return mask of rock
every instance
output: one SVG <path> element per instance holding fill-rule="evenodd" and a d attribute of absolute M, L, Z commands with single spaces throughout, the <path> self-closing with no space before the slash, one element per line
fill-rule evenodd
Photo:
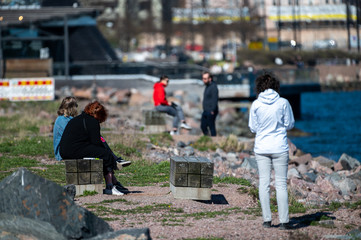
<path fill-rule="evenodd" d="M 183 141 L 179 141 L 177 144 L 177 147 L 183 148 L 187 146 Z"/>
<path fill-rule="evenodd" d="M 313 159 L 313 160 L 318 162 L 321 165 L 327 167 L 331 169 L 334 165 L 335 163 L 336 162 L 332 160 L 322 156 L 320 156 Z"/>
<path fill-rule="evenodd" d="M 333 220 L 320 220 L 318 223 L 321 225 L 332 228 L 333 226 L 334 228 L 334 224 L 335 225 Z"/>
<path fill-rule="evenodd" d="M 313 172 L 308 172 L 302 175 L 303 179 L 308 182 L 313 182 L 313 184 L 316 180 L 317 176 L 317 174 L 316 174 L 312 171 Z"/>
<path fill-rule="evenodd" d="M 140 106 L 150 101 L 150 99 L 146 96 L 143 95 L 139 92 L 134 89 L 131 90 L 131 95 L 129 101 L 129 106 Z"/>
<path fill-rule="evenodd" d="M 295 155 L 297 151 L 297 147 L 288 139 L 287 139 L 289 147 L 289 155 L 290 157 Z"/>
<path fill-rule="evenodd" d="M 298 170 L 296 168 L 293 168 L 289 169 L 287 174 L 288 178 L 288 179 L 295 178 L 301 179 L 302 177 Z"/>
<path fill-rule="evenodd" d="M 348 155 L 344 153 L 343 153 L 338 161 L 342 166 L 343 170 L 350 170 L 358 167 L 359 165 L 360 167 L 360 162 L 356 159 L 351 157 Z"/>
<path fill-rule="evenodd" d="M 237 159 L 237 154 L 232 152 L 228 152 L 230 153 L 227 153 L 227 158 L 226 156 L 227 160 L 227 161 L 234 162 L 235 162 L 239 159 Z"/>
<path fill-rule="evenodd" d="M 325 166 L 323 166 L 317 161 L 312 161 L 309 163 L 310 167 L 311 168 L 315 169 L 317 172 L 322 173 L 332 174 L 333 172 L 333 170 L 332 169 Z"/>
<path fill-rule="evenodd" d="M 321 188 L 324 193 L 328 193 L 335 192 L 335 191 L 339 192 L 339 189 L 335 188 L 335 186 L 334 186 L 329 178 L 325 178 L 319 175 L 316 180 L 315 183 Z"/>
<path fill-rule="evenodd" d="M 306 154 L 304 155 L 303 155 L 299 157 L 293 159 L 289 161 L 290 164 L 295 163 L 296 163 L 297 166 L 301 164 L 303 164 L 307 165 L 312 159 L 312 158 L 311 154 Z"/>
<path fill-rule="evenodd" d="M 74 201 L 74 199 L 76 195 L 76 186 L 73 184 L 68 184 L 70 185 L 66 185 L 63 187 L 68 196 Z"/>
<path fill-rule="evenodd" d="M 302 174 L 304 174 L 308 171 L 308 167 L 304 164 L 300 164 L 297 168 L 298 172 Z"/>
<path fill-rule="evenodd" d="M 138 229 L 124 229 L 114 232 L 109 232 L 89 239 L 92 240 L 116 240 L 114 239 L 124 240 L 149 240 L 151 239 L 150 234 L 149 228 L 142 228 Z"/>
<path fill-rule="evenodd" d="M 257 163 L 255 159 L 256 158 L 244 158 L 244 160 L 242 164 L 241 163 L 241 167 L 246 169 L 249 170 L 254 170 L 258 171 Z"/>
<path fill-rule="evenodd" d="M 74 202 L 67 194 L 61 186 L 55 183 L 36 175 L 24 168 L 19 168 L 18 171 L 7 177 L 0 182 L 0 212 L 14 215 L 18 215 L 33 219 L 44 221 L 53 225 L 57 231 L 67 238 L 72 239 L 88 238 L 111 231 L 113 231 L 106 222 L 89 211 L 75 204 Z"/>
<path fill-rule="evenodd" d="M 184 148 L 183 151 L 184 155 L 187 156 L 193 156 L 195 154 L 194 149 L 193 147 L 189 146 L 188 146 Z"/>
<path fill-rule="evenodd" d="M 67 239 L 55 229 L 54 226 L 47 222 L 41 221 L 42 220 L 28 218 L 4 213 L 0 213 L 0 239 L 21 239 L 44 240 L 53 240 L 55 239 L 63 240 Z"/>
<path fill-rule="evenodd" d="M 347 233 L 347 235 L 352 237 L 352 239 L 361 239 L 361 229 L 359 228 L 357 229 L 355 229 Z"/>
<path fill-rule="evenodd" d="M 341 190 L 343 196 L 344 195 L 349 195 L 353 193 L 356 193 L 357 188 L 356 184 L 352 181 L 352 179 L 344 177 L 339 174 L 335 172 L 335 173 L 332 174 L 326 177 L 326 179 L 329 179 L 333 185 Z"/>

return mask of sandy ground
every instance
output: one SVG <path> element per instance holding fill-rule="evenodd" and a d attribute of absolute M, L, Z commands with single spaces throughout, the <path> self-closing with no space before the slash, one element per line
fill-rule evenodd
<path fill-rule="evenodd" d="M 77 204 L 94 212 L 93 204 L 110 209 L 102 216 L 109 223 L 114 230 L 130 228 L 149 228 L 152 239 L 177 239 L 210 238 L 239 239 L 331 239 L 338 235 L 344 235 L 361 224 L 361 210 L 341 209 L 335 212 L 330 212 L 319 210 L 311 210 L 303 214 L 290 214 L 290 222 L 294 229 L 290 230 L 280 230 L 277 213 L 273 217 L 272 228 L 266 229 L 262 228 L 262 217 L 253 210 L 258 205 L 249 194 L 239 191 L 240 186 L 229 184 L 219 184 L 212 187 L 212 201 L 200 201 L 185 199 L 175 199 L 168 187 L 157 186 L 137 187 L 129 187 L 131 193 L 123 196 L 114 196 L 98 194 L 94 196 L 80 197 L 75 199 Z M 306 222 L 320 217 L 322 215 L 327 216 L 332 219 L 334 227 L 313 226 Z M 157 208 L 148 213 L 141 210 L 151 206 Z M 118 200 L 113 202 L 109 201 L 98 204 L 105 200 Z M 131 209 L 136 210 L 133 212 L 126 211 Z M 159 206 L 163 206 L 161 210 Z"/>

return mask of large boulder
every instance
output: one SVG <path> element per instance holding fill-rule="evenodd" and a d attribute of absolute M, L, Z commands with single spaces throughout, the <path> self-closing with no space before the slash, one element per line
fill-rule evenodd
<path fill-rule="evenodd" d="M 76 205 L 61 186 L 32 173 L 24 168 L 19 168 L 16 172 L 4 179 L 0 184 L 0 212 L 21 216 L 50 223 L 60 234 L 69 239 L 90 238 L 113 230 L 110 227 L 106 222 L 89 211 L 81 207 Z"/>
<path fill-rule="evenodd" d="M 343 153 L 339 159 L 338 162 L 342 167 L 342 169 L 337 169 L 340 170 L 351 170 L 360 166 L 360 162 L 356 159 L 344 153 Z"/>
<path fill-rule="evenodd" d="M 63 235 L 56 231 L 53 225 L 49 223 L 35 219 L 27 218 L 20 216 L 12 215 L 4 213 L 0 213 L 0 239 L 22 239 L 45 240 L 53 240 L 55 239 L 60 240 L 67 239 Z"/>

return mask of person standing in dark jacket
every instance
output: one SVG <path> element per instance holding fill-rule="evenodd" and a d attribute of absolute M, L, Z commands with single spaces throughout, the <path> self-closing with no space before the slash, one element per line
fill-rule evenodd
<path fill-rule="evenodd" d="M 118 190 L 118 185 L 122 186 L 116 179 L 114 175 L 114 170 L 117 169 L 116 157 L 110 149 L 105 146 L 101 139 L 100 130 L 100 123 L 105 122 L 108 115 L 106 108 L 97 101 L 95 101 L 90 103 L 85 107 L 83 112 L 69 121 L 63 133 L 60 143 L 60 154 L 63 159 L 81 159 L 87 157 L 103 159 L 103 172 L 106 183 L 106 188 L 104 191 L 105 194 L 114 195 L 123 195 L 124 193 Z"/>
<path fill-rule="evenodd" d="M 203 82 L 206 86 L 203 97 L 203 111 L 201 121 L 201 128 L 204 135 L 209 135 L 209 131 L 211 136 L 216 136 L 216 128 L 215 121 L 218 114 L 218 88 L 216 84 L 212 80 L 212 76 L 209 72 L 205 72 L 202 74 L 202 78 Z"/>

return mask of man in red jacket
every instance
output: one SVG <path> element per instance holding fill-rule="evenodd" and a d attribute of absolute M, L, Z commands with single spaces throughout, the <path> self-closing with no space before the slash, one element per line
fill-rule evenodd
<path fill-rule="evenodd" d="M 164 112 L 174 117 L 173 120 L 173 129 L 170 133 L 171 135 L 178 134 L 178 125 L 181 120 L 181 127 L 185 129 L 190 130 L 191 128 L 190 126 L 186 124 L 183 111 L 181 107 L 174 103 L 169 103 L 166 98 L 166 94 L 165 89 L 168 85 L 169 79 L 166 75 L 162 75 L 159 81 L 154 84 L 153 101 L 154 101 L 155 109 L 160 112 Z"/>

